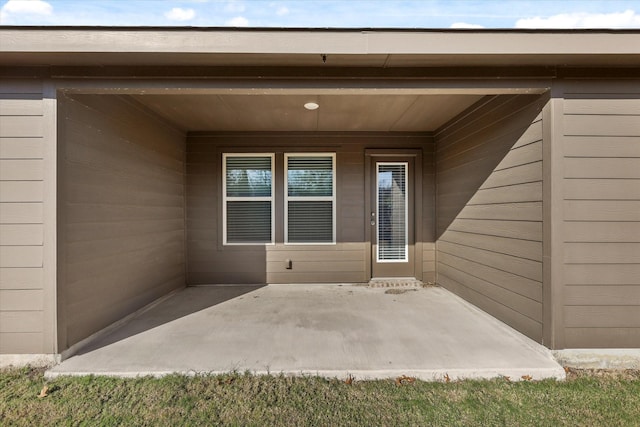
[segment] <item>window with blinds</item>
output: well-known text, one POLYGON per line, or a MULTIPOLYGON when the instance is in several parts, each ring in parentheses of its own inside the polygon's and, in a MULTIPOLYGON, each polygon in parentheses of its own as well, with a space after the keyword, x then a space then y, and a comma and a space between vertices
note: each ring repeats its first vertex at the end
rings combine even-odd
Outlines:
POLYGON ((378 162, 376 171, 377 191, 377 262, 408 262, 407 214, 408 210, 407 187, 407 163, 402 162, 390 162, 386 163, 378 162))
POLYGON ((285 243, 305 243, 335 243, 335 154, 305 153, 303 154, 285 154, 285 243))
POLYGON ((223 224, 224 244, 257 244, 274 243, 274 199, 273 195, 274 179, 274 154, 223 154, 223 193, 224 203, 223 224))

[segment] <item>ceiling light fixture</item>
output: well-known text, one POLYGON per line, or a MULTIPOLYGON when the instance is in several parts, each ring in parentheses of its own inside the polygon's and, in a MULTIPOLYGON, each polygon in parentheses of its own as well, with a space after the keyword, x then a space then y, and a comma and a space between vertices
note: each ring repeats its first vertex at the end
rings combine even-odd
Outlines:
POLYGON ((319 108, 319 104, 318 104, 314 102, 308 102, 304 104, 304 108, 311 111, 319 108))

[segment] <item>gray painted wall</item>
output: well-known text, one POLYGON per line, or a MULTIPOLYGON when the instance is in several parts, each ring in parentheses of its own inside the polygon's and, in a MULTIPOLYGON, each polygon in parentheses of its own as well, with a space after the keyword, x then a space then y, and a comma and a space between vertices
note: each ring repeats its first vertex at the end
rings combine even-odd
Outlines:
POLYGON ((55 228, 55 224, 47 224, 50 217, 45 214, 46 171, 44 166, 48 151, 45 145, 51 141, 46 138, 47 122, 51 117, 44 98, 42 81, 33 81, 4 79, 0 84, 0 353, 51 353, 55 352, 53 328, 47 327, 53 320, 52 281, 45 279, 45 225, 55 228))
POLYGON ((492 315, 537 341, 541 341, 542 337, 542 123, 540 112, 546 101, 544 96, 509 95, 485 98, 446 126, 435 135, 437 146, 437 221, 438 225, 437 258, 437 282, 492 315))
POLYGON ((77 95, 72 98, 64 97, 59 102, 59 135, 58 242, 59 246, 58 291, 59 352, 169 292, 185 285, 185 202, 184 198, 185 136, 131 102, 119 96, 99 96, 77 95))
POLYGON ((564 346, 568 348, 585 347, 640 347, 640 88, 637 81, 603 82, 597 85, 582 81, 567 82, 565 88, 562 125, 564 137, 563 224, 564 280, 562 314, 564 321, 564 346))
MULTIPOLYGON (((417 254, 422 263, 423 281, 434 281, 434 145, 430 136, 369 134, 256 134, 250 135, 193 133, 187 139, 187 224, 188 284, 225 283, 279 283, 366 282, 368 258, 365 231, 369 221, 365 214, 364 198, 365 186, 365 148, 421 148, 423 152, 423 200, 422 239, 422 254, 417 254), (223 152, 336 152, 337 178, 337 245, 303 245, 289 246, 283 244, 282 220, 276 220, 276 245, 260 246, 223 246, 221 236, 222 201, 221 197, 221 158, 223 152), (285 267, 285 259, 293 260, 293 268, 289 271, 285 267)), ((276 217, 282 217, 283 196, 282 173, 276 173, 276 217)), ((276 158, 278 171, 282 171, 282 155, 276 158)))

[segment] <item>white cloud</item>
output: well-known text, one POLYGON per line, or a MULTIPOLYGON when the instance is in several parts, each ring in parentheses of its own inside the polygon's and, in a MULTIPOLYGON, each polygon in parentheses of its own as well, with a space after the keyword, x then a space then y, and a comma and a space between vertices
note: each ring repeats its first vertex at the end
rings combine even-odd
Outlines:
POLYGON ((277 15, 279 16, 283 16, 288 14, 289 13, 289 9, 286 7, 280 7, 276 12, 277 15))
POLYGON ((245 5, 240 2, 236 0, 229 0, 225 8, 226 11, 236 13, 240 13, 245 11, 245 5))
POLYGON ((53 11, 53 7, 45 1, 41 0, 9 0, 0 10, 0 24, 7 23, 11 15, 51 15, 53 11))
POLYGON ((565 29, 578 28, 640 28, 640 16, 633 10, 627 10, 623 12, 619 12, 598 14, 581 12, 555 15, 544 18, 540 17, 527 18, 518 20, 515 25, 516 28, 539 28, 543 29, 550 28, 561 28, 565 29))
POLYGON ((463 22, 456 22, 458 23, 453 23, 450 27, 450 28, 455 29, 474 29, 485 28, 484 26, 476 24, 472 24, 463 22))
POLYGON ((246 27, 249 25, 249 21, 245 18, 241 16, 238 16, 231 19, 226 22, 226 26, 237 27, 246 27))
POLYGON ((187 21, 193 19, 195 16, 195 11, 192 9, 173 8, 164 14, 167 19, 177 21, 187 21))
POLYGON ((53 12, 53 7, 45 1, 41 0, 9 0, 2 8, 2 12, 6 13, 25 14, 30 14, 49 15, 53 12))

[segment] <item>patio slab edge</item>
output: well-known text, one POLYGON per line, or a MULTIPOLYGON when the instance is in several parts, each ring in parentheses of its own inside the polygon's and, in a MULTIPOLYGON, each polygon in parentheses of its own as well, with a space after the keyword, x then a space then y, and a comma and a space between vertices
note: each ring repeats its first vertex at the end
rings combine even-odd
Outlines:
POLYGON ((633 349, 576 349, 554 350, 552 353, 557 362, 564 366, 581 369, 617 369, 621 370, 628 369, 640 369, 640 349, 633 349))
MULTIPOLYGON (((309 370, 281 371, 249 370, 244 372, 255 375, 315 376, 329 378, 347 379, 351 377, 355 380, 376 380, 395 379, 404 376, 430 382, 441 382, 465 380, 477 380, 503 378, 512 382, 527 380, 537 381, 546 379, 565 380, 566 376, 565 369, 559 365, 555 367, 526 369, 528 368, 520 368, 503 369, 497 368, 473 369, 429 369, 413 370, 409 369, 403 370, 309 370)), ((81 371, 65 372, 47 370, 44 376, 48 379, 54 379, 67 376, 86 376, 91 375, 124 378, 154 377, 158 378, 170 375, 198 376, 203 375, 225 375, 243 372, 225 371, 127 371, 123 372, 105 371, 79 372, 81 371)))

